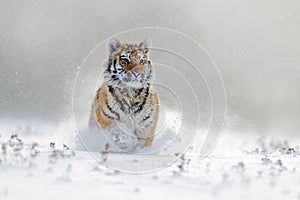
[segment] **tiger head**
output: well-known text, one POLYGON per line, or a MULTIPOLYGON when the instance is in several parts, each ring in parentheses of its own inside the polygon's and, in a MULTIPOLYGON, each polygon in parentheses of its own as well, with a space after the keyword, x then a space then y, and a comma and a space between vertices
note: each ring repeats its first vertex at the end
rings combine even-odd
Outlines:
POLYGON ((152 75, 152 67, 151 62, 149 59, 149 54, 150 46, 149 41, 145 40, 139 44, 131 44, 123 43, 118 40, 114 38, 109 41, 107 46, 109 55, 107 64, 105 66, 106 68, 104 72, 104 79, 108 85, 121 87, 125 87, 140 88, 148 86, 151 81, 152 75))

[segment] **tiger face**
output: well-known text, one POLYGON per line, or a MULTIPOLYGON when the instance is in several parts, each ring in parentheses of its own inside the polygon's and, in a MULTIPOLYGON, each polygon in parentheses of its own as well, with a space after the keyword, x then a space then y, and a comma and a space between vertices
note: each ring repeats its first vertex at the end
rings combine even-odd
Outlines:
POLYGON ((149 50, 150 46, 148 41, 144 41, 137 45, 135 44, 131 44, 121 43, 118 39, 112 38, 108 43, 108 47, 109 57, 106 70, 104 72, 104 78, 108 85, 123 87, 125 86, 135 88, 140 88, 148 86, 151 81, 152 75, 152 67, 151 62, 149 59, 149 50))

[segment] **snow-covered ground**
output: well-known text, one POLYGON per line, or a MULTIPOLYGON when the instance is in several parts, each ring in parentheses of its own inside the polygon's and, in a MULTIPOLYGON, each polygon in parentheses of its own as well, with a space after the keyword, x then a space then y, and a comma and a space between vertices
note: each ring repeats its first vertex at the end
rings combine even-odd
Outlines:
POLYGON ((122 199, 126 198, 135 199, 163 199, 167 198, 180 199, 300 199, 300 160, 299 149, 285 141, 274 143, 262 139, 256 143, 256 148, 251 147, 249 151, 222 152, 229 140, 233 143, 229 146, 233 146, 234 141, 225 135, 218 144, 215 150, 208 156, 204 158, 190 157, 182 157, 170 166, 152 173, 140 174, 131 174, 105 167, 105 163, 112 159, 122 162, 127 161, 127 165, 149 159, 146 155, 114 154, 102 152, 96 153, 69 149, 68 144, 63 145, 61 141, 49 141, 47 145, 34 143, 33 137, 11 136, 4 134, 0 137, 1 144, 0 155, 0 199, 11 200, 24 199, 62 199, 66 198, 75 199, 122 199))

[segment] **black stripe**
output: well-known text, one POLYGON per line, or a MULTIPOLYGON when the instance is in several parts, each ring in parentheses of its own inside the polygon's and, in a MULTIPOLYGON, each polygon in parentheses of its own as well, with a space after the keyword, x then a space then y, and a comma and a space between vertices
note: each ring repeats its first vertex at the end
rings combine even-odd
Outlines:
POLYGON ((131 63, 129 62, 131 61, 127 58, 119 58, 127 64, 131 63))
POLYGON ((134 98, 138 97, 144 90, 144 88, 141 88, 136 90, 136 95, 135 93, 134 98))
POLYGON ((138 108, 138 109, 133 112, 136 113, 140 112, 143 108, 149 95, 149 85, 146 89, 145 94, 145 96, 142 102, 138 108))
MULTIPOLYGON (((109 73, 110 74, 117 74, 117 71, 115 66, 115 62, 114 60, 114 65, 111 63, 113 62, 109 62, 107 70, 109 73), (113 65, 113 69, 111 69, 111 66, 113 65)), ((116 75, 112 75, 112 77, 110 77, 114 80, 117 80, 118 79, 116 75)))
POLYGON ((117 73, 116 64, 116 60, 115 59, 111 62, 110 67, 112 64, 114 69, 112 72, 111 69, 110 70, 110 74, 111 72, 115 73, 116 74, 117 73))
POLYGON ((107 70, 110 74, 112 72, 111 69, 111 63, 109 63, 107 69, 107 70))
POLYGON ((144 116, 142 121, 144 122, 148 119, 150 118, 151 114, 145 117, 144 116))
POLYGON ((112 86, 108 86, 109 90, 110 93, 115 100, 119 103, 121 111, 125 112, 125 108, 121 100, 116 96, 114 88, 112 86))
POLYGON ((110 77, 114 80, 118 80, 118 79, 117 75, 113 75, 110 77))
POLYGON ((113 114, 117 116, 117 119, 120 119, 120 117, 119 113, 118 113, 112 109, 108 103, 107 95, 105 101, 105 102, 109 111, 113 114))
MULTIPOLYGON (((141 88, 139 90, 138 88, 135 92, 137 93, 133 96, 133 98, 137 98, 145 89, 146 88, 141 88)), ((138 105, 139 103, 140 102, 136 102, 132 104, 132 107, 134 107, 138 105)))
POLYGON ((139 103, 140 102, 136 102, 132 104, 132 107, 134 107, 138 105, 139 103))
POLYGON ((114 117, 113 117, 108 114, 101 108, 101 112, 108 118, 110 119, 114 119, 114 117))

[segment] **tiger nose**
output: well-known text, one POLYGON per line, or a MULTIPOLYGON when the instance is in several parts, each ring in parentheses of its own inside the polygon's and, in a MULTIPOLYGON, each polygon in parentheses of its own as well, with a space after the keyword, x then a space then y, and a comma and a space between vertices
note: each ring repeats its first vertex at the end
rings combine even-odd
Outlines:
POLYGON ((136 78, 137 77, 140 75, 140 72, 133 70, 132 72, 136 78))

